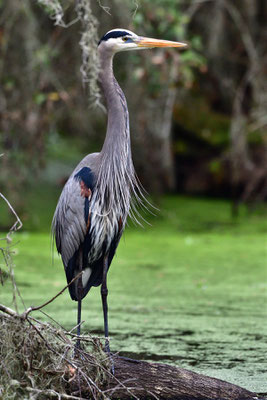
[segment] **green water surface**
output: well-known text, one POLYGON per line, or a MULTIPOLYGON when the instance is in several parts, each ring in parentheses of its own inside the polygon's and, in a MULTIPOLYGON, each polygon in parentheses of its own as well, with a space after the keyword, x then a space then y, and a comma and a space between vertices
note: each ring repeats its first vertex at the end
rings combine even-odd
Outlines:
MULTIPOLYGON (((109 299, 109 320, 112 351, 117 351, 126 356, 168 363, 226 380, 262 394, 267 392, 266 356, 267 352, 267 276, 266 221, 263 214, 241 216, 238 221, 231 221, 228 204, 224 202, 175 198, 169 198, 161 203, 159 216, 151 220, 153 225, 140 228, 131 227, 126 230, 108 275, 109 299)), ((26 306, 41 304, 57 293, 65 284, 65 277, 60 258, 54 253, 54 262, 52 266, 50 235, 46 233, 30 233, 22 232, 15 237, 15 272, 18 286, 26 306)), ((103 321, 99 288, 93 288, 84 300, 82 318, 84 322, 82 330, 99 336, 103 336, 103 321)), ((44 309, 50 316, 68 329, 76 325, 76 303, 71 301, 67 291, 44 309)), ((0 288, 0 302, 11 307, 10 282, 0 288)), ((44 315, 35 313, 36 318, 45 319, 44 315)))

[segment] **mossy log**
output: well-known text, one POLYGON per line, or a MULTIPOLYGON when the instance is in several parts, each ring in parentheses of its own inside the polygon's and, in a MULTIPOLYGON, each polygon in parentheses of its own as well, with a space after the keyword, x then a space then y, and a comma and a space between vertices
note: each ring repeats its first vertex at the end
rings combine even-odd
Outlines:
POLYGON ((116 356, 114 359, 115 375, 116 380, 111 378, 108 384, 109 394, 109 398, 125 400, 134 397, 124 388, 118 388, 118 380, 123 383, 131 392, 135 396, 139 399, 166 399, 189 400, 248 400, 257 399, 257 395, 247 390, 233 384, 214 378, 209 377, 184 369, 164 364, 152 363, 116 356), (112 395, 112 389, 116 390, 112 395))

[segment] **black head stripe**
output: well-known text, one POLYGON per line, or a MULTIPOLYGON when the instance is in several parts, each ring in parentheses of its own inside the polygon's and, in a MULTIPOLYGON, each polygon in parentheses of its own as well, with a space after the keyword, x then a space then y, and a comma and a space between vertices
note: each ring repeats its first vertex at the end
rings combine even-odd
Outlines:
POLYGON ((111 38, 115 38, 127 36, 132 36, 131 33, 127 32, 128 31, 115 30, 110 32, 109 32, 102 37, 99 42, 99 45, 102 41, 106 41, 111 38))

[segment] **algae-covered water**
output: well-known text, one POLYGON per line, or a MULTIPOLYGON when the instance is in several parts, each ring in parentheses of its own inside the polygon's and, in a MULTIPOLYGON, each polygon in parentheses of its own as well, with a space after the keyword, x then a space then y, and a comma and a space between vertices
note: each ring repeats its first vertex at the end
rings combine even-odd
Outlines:
MULTIPOLYGON (((226 202, 171 198, 162 203, 160 215, 153 220, 153 227, 127 229, 108 275, 109 299, 109 324, 112 350, 131 357, 169 363, 232 382, 263 395, 267 392, 267 365, 266 361, 267 345, 267 273, 266 222, 263 214, 243 215, 235 222, 231 221, 228 206, 226 202)), ((65 278, 60 259, 56 256, 52 266, 49 234, 23 233, 17 235, 18 242, 15 246, 17 254, 14 258, 17 282, 26 306, 41 304, 58 292, 65 284, 65 278)), ((82 318, 85 322, 81 330, 103 336, 103 321, 99 288, 93 288, 84 301, 82 318)), ((76 323, 76 303, 71 301, 67 291, 44 310, 66 328, 72 328, 76 323)), ((6 284, 0 291, 0 302, 11 306, 10 285, 6 284)), ((40 318, 47 318, 41 314, 35 314, 40 318)))

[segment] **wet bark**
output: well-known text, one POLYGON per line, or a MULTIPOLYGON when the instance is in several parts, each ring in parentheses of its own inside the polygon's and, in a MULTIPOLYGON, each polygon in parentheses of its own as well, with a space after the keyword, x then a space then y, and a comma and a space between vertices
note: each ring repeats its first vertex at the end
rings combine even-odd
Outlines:
POLYGON ((209 377, 184 369, 164 364, 151 363, 120 357, 114 358, 115 370, 115 377, 109 381, 108 388, 109 397, 113 399, 121 399, 121 400, 134 398, 143 399, 165 399, 188 400, 240 400, 257 399, 257 395, 240 387, 218 379, 209 377), (126 386, 118 386, 118 380, 126 386))

